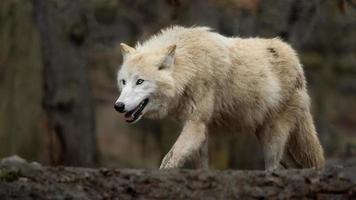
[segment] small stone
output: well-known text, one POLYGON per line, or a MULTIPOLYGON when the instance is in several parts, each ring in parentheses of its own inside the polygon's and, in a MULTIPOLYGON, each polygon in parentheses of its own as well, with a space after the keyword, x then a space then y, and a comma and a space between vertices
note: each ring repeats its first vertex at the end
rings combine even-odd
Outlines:
POLYGON ((33 175, 39 171, 43 169, 42 165, 36 162, 29 163, 24 159, 16 155, 15 155, 8 157, 1 160, 0 164, 0 168, 2 168, 6 170, 6 171, 13 172, 20 174, 24 176, 29 176, 33 175))

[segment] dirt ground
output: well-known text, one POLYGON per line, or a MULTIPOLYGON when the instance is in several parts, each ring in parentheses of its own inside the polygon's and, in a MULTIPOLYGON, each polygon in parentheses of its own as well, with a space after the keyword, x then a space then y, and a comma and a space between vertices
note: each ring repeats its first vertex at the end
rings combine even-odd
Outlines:
POLYGON ((43 167, 37 163, 31 163, 15 160, 15 162, 1 162, 0 181, 0 199, 356 199, 356 160, 345 161, 342 165, 330 167, 321 171, 311 169, 297 170, 285 170, 270 172, 257 170, 253 171, 229 170, 220 171, 216 170, 149 170, 127 169, 94 169, 63 167, 43 167))

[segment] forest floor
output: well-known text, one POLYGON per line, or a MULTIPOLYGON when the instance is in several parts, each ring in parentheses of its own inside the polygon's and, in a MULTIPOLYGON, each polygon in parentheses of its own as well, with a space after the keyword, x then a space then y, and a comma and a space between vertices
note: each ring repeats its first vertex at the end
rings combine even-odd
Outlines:
POLYGON ((344 161, 343 165, 328 167, 321 171, 311 169, 295 170, 283 170, 270 172, 260 171, 224 170, 149 170, 127 169, 108 169, 104 168, 94 169, 70 167, 44 167, 37 163, 29 163, 18 157, 9 157, 1 161, 0 168, 0 199, 267 199, 356 199, 356 159, 344 161))

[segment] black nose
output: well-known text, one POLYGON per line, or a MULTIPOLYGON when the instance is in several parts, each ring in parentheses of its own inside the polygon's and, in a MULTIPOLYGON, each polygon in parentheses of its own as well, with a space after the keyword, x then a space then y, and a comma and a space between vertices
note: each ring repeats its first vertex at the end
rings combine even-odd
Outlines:
POLYGON ((121 112, 119 113, 123 113, 125 109, 125 104, 121 102, 116 102, 118 103, 115 103, 114 107, 116 111, 121 112))

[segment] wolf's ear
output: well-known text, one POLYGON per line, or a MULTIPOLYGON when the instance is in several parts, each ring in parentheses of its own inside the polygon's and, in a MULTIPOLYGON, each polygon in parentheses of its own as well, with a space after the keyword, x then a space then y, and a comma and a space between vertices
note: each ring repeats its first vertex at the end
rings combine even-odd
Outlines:
POLYGON ((134 54, 136 51, 136 49, 127 45, 123 43, 120 43, 121 50, 123 55, 123 59, 125 60, 130 54, 134 54))
POLYGON ((164 49, 164 56, 162 64, 159 66, 159 70, 167 69, 172 70, 174 66, 173 65, 175 57, 176 45, 174 44, 175 45, 170 45, 170 46, 164 49))

